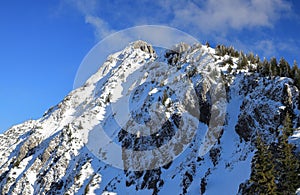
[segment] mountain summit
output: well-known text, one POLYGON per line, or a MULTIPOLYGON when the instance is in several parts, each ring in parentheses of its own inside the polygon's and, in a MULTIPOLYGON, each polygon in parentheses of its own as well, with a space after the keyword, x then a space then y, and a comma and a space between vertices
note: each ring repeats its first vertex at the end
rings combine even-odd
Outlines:
POLYGON ((300 133, 297 129, 300 125, 299 99, 300 71, 295 67, 291 68, 282 60, 278 62, 262 60, 252 54, 247 55, 236 51, 231 47, 218 46, 214 49, 200 44, 190 45, 181 42, 170 49, 156 48, 143 41, 136 41, 120 51, 109 56, 97 72, 88 79, 84 85, 68 94, 59 104, 49 109, 40 119, 27 121, 22 124, 14 126, 0 136, 0 193, 5 194, 200 194, 271 194, 276 192, 295 193, 300 186, 299 139, 300 133))

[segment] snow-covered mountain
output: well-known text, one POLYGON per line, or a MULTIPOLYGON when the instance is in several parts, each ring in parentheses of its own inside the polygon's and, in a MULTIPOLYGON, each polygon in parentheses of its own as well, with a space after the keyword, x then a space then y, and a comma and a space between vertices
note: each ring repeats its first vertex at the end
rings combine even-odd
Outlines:
MULTIPOLYGON (((276 143, 279 135, 277 130, 283 127, 286 114, 290 112, 293 126, 296 129, 300 126, 299 104, 299 92, 292 78, 273 76, 266 76, 254 70, 258 69, 258 64, 248 61, 245 67, 240 68, 241 58, 222 55, 215 49, 198 44, 188 45, 181 43, 168 50, 157 49, 142 41, 136 41, 121 51, 111 55, 95 74, 91 76, 83 86, 71 92, 57 105, 49 109, 40 119, 27 121, 22 124, 14 126, 0 136, 0 193, 5 194, 201 194, 234 194, 241 193, 241 185, 250 179, 252 160, 256 151, 255 140, 257 134, 261 134, 266 144, 276 143)), ((300 132, 296 130, 290 140, 298 147, 300 132)))

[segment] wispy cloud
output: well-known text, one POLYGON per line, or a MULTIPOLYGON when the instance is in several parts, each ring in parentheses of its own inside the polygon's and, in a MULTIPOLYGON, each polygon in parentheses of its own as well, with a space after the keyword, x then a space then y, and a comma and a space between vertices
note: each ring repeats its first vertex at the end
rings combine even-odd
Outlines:
POLYGON ((93 26, 95 30, 94 32, 95 36, 98 41, 102 39, 106 36, 114 32, 109 26, 107 22, 106 22, 102 19, 99 17, 90 15, 86 15, 85 18, 85 22, 92 25, 93 26))
POLYGON ((300 47, 299 46, 300 42, 295 40, 289 39, 284 40, 276 38, 277 39, 266 39, 258 40, 252 44, 250 48, 248 44, 243 43, 242 47, 247 48, 248 46, 248 51, 255 51, 260 53, 261 57, 265 57, 268 59, 272 57, 276 57, 279 58, 284 57, 288 57, 287 59, 291 64, 295 59, 297 55, 298 57, 298 52, 300 51, 300 47))
POLYGON ((98 10, 100 1, 94 0, 65 0, 65 1, 68 5, 72 6, 78 10, 84 17, 86 23, 92 25, 94 28, 94 33, 97 41, 101 40, 102 39, 108 35, 114 32, 114 30, 110 28, 110 26, 107 21, 98 16, 98 10))
POLYGON ((263 55, 263 57, 270 58, 268 57, 275 56, 277 52, 276 49, 277 48, 275 44, 276 43, 271 40, 261 40, 257 41, 254 45, 255 45, 254 48, 256 51, 260 51, 263 55))

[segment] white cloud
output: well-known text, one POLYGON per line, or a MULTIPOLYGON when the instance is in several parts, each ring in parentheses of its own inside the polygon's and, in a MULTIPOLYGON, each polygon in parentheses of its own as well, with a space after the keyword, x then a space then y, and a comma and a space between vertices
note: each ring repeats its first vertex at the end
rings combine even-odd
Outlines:
MULTIPOLYGON (((133 1, 129 4, 128 2, 122 1, 90 0, 63 0, 68 4, 76 8, 85 18, 85 22, 93 27, 96 41, 98 41, 118 30, 131 27, 135 25, 158 24, 170 26, 182 30, 200 38, 203 41, 209 40, 219 44, 233 45, 238 49, 242 49, 246 52, 249 51, 258 52, 267 57, 271 55, 276 55, 284 50, 294 54, 298 48, 293 41, 285 42, 278 37, 276 41, 271 38, 267 40, 265 35, 264 30, 269 30, 276 26, 276 22, 282 18, 293 15, 292 2, 284 0, 208 0, 204 1, 198 0, 161 0, 157 1, 149 0, 133 1), (248 33, 245 37, 240 34, 245 30, 254 30, 252 31, 244 31, 248 33)), ((163 37, 164 33, 156 33, 148 32, 153 36, 163 37)), ((165 37, 166 40, 170 37, 165 37)))
POLYGON ((125 23, 130 27, 134 25, 149 24, 166 24, 186 31, 195 35, 199 34, 194 32, 200 32, 206 34, 217 33, 221 36, 226 36, 230 30, 238 30, 249 29, 257 27, 272 27, 277 20, 282 17, 287 15, 291 10, 291 3, 284 0, 211 0, 204 1, 180 0, 176 1, 170 0, 165 0, 155 1, 145 0, 138 2, 132 2, 129 6, 127 2, 111 2, 103 0, 64 0, 74 6, 84 15, 86 22, 94 27, 95 31, 95 37, 99 40, 114 31, 109 24, 110 20, 118 21, 120 24, 125 23), (103 11, 110 16, 109 20, 99 17, 103 11))
MULTIPOLYGON (((231 0, 209 0, 199 6, 193 1, 184 2, 182 1, 178 4, 174 4, 172 8, 174 12, 173 24, 177 26, 193 26, 199 28, 199 30, 209 33, 213 31, 214 32, 219 32, 222 30, 226 31, 232 29, 238 30, 251 28, 256 27, 272 27, 275 21, 291 10, 291 6, 288 2, 281 0, 253 0, 249 1, 231 0)), ((169 6, 171 4, 165 4, 169 6)))

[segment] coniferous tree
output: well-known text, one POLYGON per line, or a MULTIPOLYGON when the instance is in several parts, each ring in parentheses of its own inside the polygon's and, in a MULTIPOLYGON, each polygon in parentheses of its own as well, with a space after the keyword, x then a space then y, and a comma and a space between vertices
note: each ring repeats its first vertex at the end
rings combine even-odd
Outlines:
POLYGON ((297 67, 298 69, 298 64, 296 60, 294 60, 293 65, 293 67, 297 67))
POLYGON ((262 73, 263 69, 263 63, 262 62, 258 62, 256 67, 256 71, 259 73, 262 73))
POLYGON ((239 52, 236 50, 235 50, 233 46, 231 46, 228 48, 228 52, 230 56, 234 57, 238 57, 239 56, 239 52))
POLYGON ((207 47, 207 48, 210 47, 210 44, 207 40, 205 44, 207 47))
POLYGON ((256 140, 256 146, 257 150, 253 158, 252 163, 250 180, 245 183, 240 185, 240 192, 244 194, 294 194, 300 185, 300 161, 297 157, 295 153, 295 147, 288 142, 288 138, 293 134, 293 128, 291 118, 289 113, 287 113, 284 122, 282 130, 281 128, 281 133, 278 138, 278 142, 270 145, 272 146, 267 146, 263 141, 260 135, 257 135, 256 140))
POLYGON ((255 58, 255 62, 256 64, 260 62, 260 59, 258 55, 256 55, 255 58))
POLYGON ((217 45, 215 49, 215 54, 219 56, 223 56, 222 53, 221 49, 221 45, 217 45))
POLYGON ((264 60, 262 63, 262 67, 261 74, 264 76, 268 76, 273 75, 271 73, 270 66, 269 62, 265 59, 264 60))
POLYGON ((247 57, 251 64, 255 64, 256 60, 254 56, 253 52, 250 52, 247 56, 247 57))
POLYGON ((248 191, 247 194, 273 194, 275 193, 277 188, 276 186, 274 172, 275 174, 274 165, 272 161, 272 155, 270 151, 268 149, 266 145, 261 138, 261 137, 258 133, 256 140, 256 146, 257 150, 253 159, 252 166, 252 170, 250 178, 250 188, 246 191, 248 191))
POLYGON ((294 194, 299 187, 300 185, 300 176, 299 178, 300 164, 299 159, 297 159, 294 153, 294 145, 288 143, 288 138, 292 135, 293 131, 290 115, 287 113, 286 118, 285 116, 284 126, 282 130, 282 134, 280 136, 278 140, 278 149, 277 154, 278 152, 278 156, 277 163, 278 161, 276 176, 277 176, 278 186, 277 184, 279 190, 289 194, 294 194))
POLYGON ((279 64, 280 76, 285 77, 290 77, 290 66, 287 61, 283 58, 281 58, 279 62, 279 64))
POLYGON ((240 51, 240 54, 237 66, 238 69, 242 69, 247 67, 248 66, 248 62, 247 58, 242 51, 241 53, 240 51))
POLYGON ((277 61, 275 57, 272 57, 270 60, 271 71, 273 76, 278 76, 279 74, 277 61))
POLYGON ((291 74, 294 81, 294 83, 299 90, 300 88, 300 71, 298 67, 298 65, 296 61, 295 60, 291 71, 291 74))
POLYGON ((298 75, 298 69, 299 71, 298 66, 298 65, 295 59, 293 65, 293 66, 291 70, 291 75, 293 78, 294 80, 297 75, 298 77, 297 73, 298 75))

